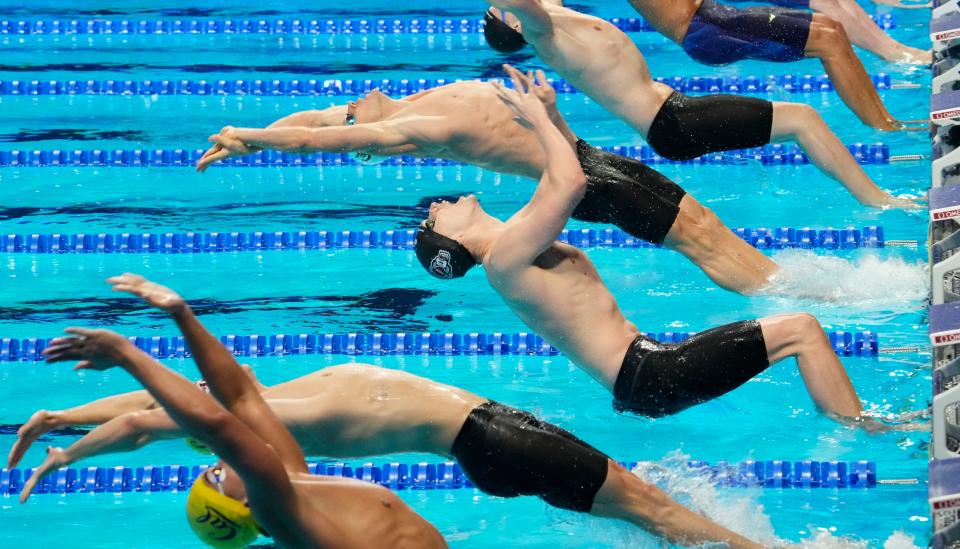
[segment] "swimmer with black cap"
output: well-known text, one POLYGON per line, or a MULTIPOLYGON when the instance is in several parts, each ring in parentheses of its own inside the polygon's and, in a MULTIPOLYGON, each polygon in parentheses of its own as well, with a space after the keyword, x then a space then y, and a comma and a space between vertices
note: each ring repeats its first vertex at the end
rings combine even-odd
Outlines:
MULTIPOLYGON (((359 151, 375 155, 404 154, 463 162, 503 173, 538 179, 546 166, 546 156, 532 130, 516 122, 512 111, 501 102, 493 85, 476 81, 465 81, 445 85, 395 101, 376 90, 349 105, 295 113, 262 129, 226 127, 208 139, 214 143, 196 165, 201 172, 218 161, 263 148, 299 152, 330 152, 359 151)), ((535 86, 552 119, 576 154, 589 184, 584 198, 573 213, 574 220, 615 225, 632 236, 681 253, 705 272, 719 287, 748 295, 765 288, 778 269, 775 262, 734 234, 715 214, 674 182, 642 162, 593 147, 571 130, 557 107, 557 95, 542 71, 538 71, 535 86)), ((812 123, 798 126, 816 143, 838 142, 842 155, 829 155, 830 167, 863 203, 878 205, 892 204, 896 199, 873 183, 836 138, 826 139, 817 133, 822 127, 812 123)), ((517 70, 505 64, 508 74, 517 70)))
MULTIPOLYGON (((767 101, 753 97, 725 94, 687 96, 653 79, 643 54, 625 33, 606 20, 563 7, 560 3, 543 0, 488 0, 487 16, 499 19, 506 12, 507 24, 493 25, 491 47, 496 49, 524 47, 515 35, 521 35, 543 61, 571 84, 641 134, 659 155, 672 160, 686 160, 717 152, 757 147, 770 143, 795 141, 815 165, 832 178, 842 183, 861 203, 878 206, 918 207, 910 201, 896 199, 873 184, 854 158, 813 108, 805 104, 767 101)), ((833 76, 842 98, 866 125, 883 130, 906 129, 905 123, 895 120, 887 110, 862 66, 856 60, 857 66, 833 76)), ((665 10, 672 9, 673 3, 664 1, 665 10)))
POLYGON ((809 314, 790 314, 734 323, 699 333, 679 345, 664 345, 644 336, 633 323, 626 319, 585 252, 556 240, 584 195, 587 180, 576 156, 550 118, 534 90, 532 80, 520 73, 513 73, 514 90, 500 87, 501 99, 514 110, 521 123, 533 128, 547 153, 548 164, 530 201, 505 223, 487 214, 472 196, 453 202, 434 203, 417 236, 416 250, 419 261, 432 276, 445 279, 464 275, 475 263, 482 265, 489 284, 527 325, 613 393, 615 410, 651 417, 669 416, 733 390, 782 359, 795 356, 805 385, 816 406, 837 419, 877 431, 890 428, 864 417, 860 399, 819 323, 809 314))
MULTIPOLYGON (((260 395, 257 387, 235 362, 231 354, 189 314, 180 314, 188 307, 178 295, 153 288, 159 293, 144 296, 169 313, 177 322, 183 332, 213 339, 209 344, 191 348, 212 396, 136 348, 127 338, 108 330, 67 329, 69 337, 54 339, 44 353, 48 362, 80 361, 75 369, 103 371, 118 366, 135 377, 185 433, 209 447, 222 461, 198 476, 188 496, 187 515, 191 528, 205 544, 220 548, 246 546, 267 531, 279 547, 348 547, 439 548, 447 546, 440 533, 386 488, 357 480, 309 475, 301 448, 260 395)), ((126 283, 113 286, 116 291, 128 291, 126 283)))
MULTIPOLYGON (((674 544, 697 545, 707 542, 722 542, 737 548, 754 548, 758 546, 677 503, 665 493, 571 433, 523 411, 493 401, 452 386, 442 384, 402 371, 360 364, 344 364, 325 368, 265 389, 260 394, 308 455, 336 459, 367 458, 374 454, 429 453, 456 460, 474 486, 485 493, 501 497, 535 496, 558 508, 626 521, 674 544), (363 429, 345 428, 344 418, 363 429), (368 397, 373 393, 380 397, 374 403, 368 397)), ((65 449, 49 448, 47 457, 22 488, 26 498, 45 475, 83 459, 114 452, 134 450, 154 440, 181 437, 186 434, 162 408, 132 411, 110 419, 65 449)), ((237 539, 255 539, 259 528, 249 509, 227 495, 223 485, 230 478, 226 468, 209 468, 203 481, 196 482, 188 499, 188 514, 195 529, 212 528, 203 506, 216 505, 220 521, 237 525, 237 539)), ((174 291, 130 273, 108 279, 110 283, 146 300, 151 305, 181 301, 174 291)), ((228 351, 198 322, 190 321, 194 328, 183 334, 202 370, 207 359, 230 360, 228 351)), ((19 455, 45 430, 32 426, 15 445, 19 455)), ((94 402, 77 408, 69 416, 104 407, 94 402)), ((177 312, 178 316, 192 315, 189 308, 177 312)))

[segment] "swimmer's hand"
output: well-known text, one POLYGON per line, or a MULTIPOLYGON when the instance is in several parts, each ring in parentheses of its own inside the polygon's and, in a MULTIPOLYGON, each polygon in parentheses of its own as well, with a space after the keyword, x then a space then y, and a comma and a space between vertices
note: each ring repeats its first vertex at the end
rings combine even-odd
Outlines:
POLYGON ((26 502, 37 484, 42 478, 55 470, 67 465, 68 461, 62 448, 54 447, 47 447, 47 457, 43 462, 30 477, 24 485, 20 494, 19 500, 21 504, 26 502))
POLYGON ((503 65, 513 83, 514 89, 508 89, 496 81, 491 82, 497 90, 499 98, 515 113, 518 123, 527 128, 532 129, 543 124, 552 124, 544 104, 535 90, 536 86, 534 75, 531 71, 525 74, 508 65, 503 65))
POLYGON ((540 100, 548 110, 556 108, 557 95, 555 90, 548 80, 543 70, 537 70, 536 73, 529 72, 525 75, 514 67, 508 64, 504 64, 503 68, 511 77, 515 74, 528 80, 532 85, 530 89, 540 100))
POLYGON ((237 138, 235 134, 235 128, 231 126, 225 126, 219 134, 211 135, 207 140, 215 144, 207 150, 197 163, 197 171, 202 173, 211 165, 219 161, 229 158, 249 154, 262 150, 256 147, 249 147, 237 138))
POLYGON ((17 466, 34 441, 43 435, 56 427, 52 414, 46 410, 40 410, 33 414, 28 421, 19 428, 17 432, 17 440, 13 445, 8 455, 7 468, 13 468, 17 466))
POLYGON ((54 363, 68 361, 81 361, 73 368, 77 370, 92 370, 103 371, 126 363, 127 353, 136 350, 132 343, 124 337, 114 332, 106 330, 92 330, 81 328, 71 327, 64 330, 73 337, 57 338, 51 341, 50 346, 43 351, 48 363, 54 363))
POLYGON ((181 311, 186 307, 186 303, 181 296, 169 288, 149 281, 143 277, 132 273, 125 273, 121 275, 108 278, 107 282, 111 284, 114 292, 128 292, 141 298, 150 305, 160 309, 172 315, 181 311))

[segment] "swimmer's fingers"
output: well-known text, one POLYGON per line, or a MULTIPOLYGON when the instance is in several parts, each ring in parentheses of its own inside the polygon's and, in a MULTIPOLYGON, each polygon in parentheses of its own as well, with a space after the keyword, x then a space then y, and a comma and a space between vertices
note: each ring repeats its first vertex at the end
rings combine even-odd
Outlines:
POLYGON ((197 163, 197 172, 204 173, 209 166, 219 161, 229 158, 232 154, 231 152, 221 147, 219 150, 207 156, 202 157, 197 163))
POLYGON ((528 93, 530 88, 532 85, 524 74, 513 66, 504 63, 503 67, 511 79, 514 85, 514 89, 516 89, 518 93, 528 93))
POLYGON ((24 485, 20 495, 19 503, 25 503, 32 493, 38 482, 52 471, 60 467, 64 460, 63 450, 61 448, 47 447, 47 456, 42 464, 37 468, 24 485))

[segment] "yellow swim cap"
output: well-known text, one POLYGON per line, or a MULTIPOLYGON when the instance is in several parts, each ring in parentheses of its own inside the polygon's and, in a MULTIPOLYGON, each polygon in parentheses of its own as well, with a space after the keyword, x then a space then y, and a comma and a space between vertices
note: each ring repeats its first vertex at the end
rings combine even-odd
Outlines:
POLYGON ((223 494, 204 479, 206 471, 194 481, 187 500, 187 518, 191 528, 201 541, 212 547, 225 549, 245 547, 257 539, 261 531, 248 507, 239 501, 223 494))
POLYGON ((193 450, 201 454, 206 455, 213 455, 213 452, 203 443, 193 438, 189 437, 185 439, 186 444, 193 450))

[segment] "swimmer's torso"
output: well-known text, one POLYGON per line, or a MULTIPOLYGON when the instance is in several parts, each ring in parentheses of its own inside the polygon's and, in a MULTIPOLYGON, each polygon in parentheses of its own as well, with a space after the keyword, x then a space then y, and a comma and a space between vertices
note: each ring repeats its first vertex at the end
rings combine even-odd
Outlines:
MULTIPOLYGON (((438 124, 447 124, 451 138, 436 143, 428 134, 418 141, 415 150, 387 151, 393 154, 409 153, 425 157, 438 157, 462 162, 501 172, 511 173, 538 179, 545 165, 544 153, 535 134, 514 121, 514 114, 498 97, 492 85, 480 82, 461 82, 440 87, 399 102, 403 107, 384 120, 402 121, 406 118, 435 117, 438 124)), ((364 113, 362 105, 357 111, 358 120, 364 121, 364 113)))
POLYGON ((303 546, 365 549, 375 547, 398 549, 442 548, 447 546, 443 538, 433 526, 417 514, 394 493, 380 486, 357 480, 301 474, 295 474, 290 478, 297 493, 298 505, 301 514, 299 522, 304 530, 296 539, 284 540, 285 536, 273 534, 279 546, 299 547, 303 546))
POLYGON ((629 0, 631 4, 657 31, 675 42, 680 43, 684 40, 691 21, 701 5, 703 0, 629 0))
POLYGON ((470 411, 486 400, 463 390, 433 382, 404 372, 370 366, 350 364, 331 367, 268 389, 262 394, 308 455, 320 455, 340 458, 359 457, 397 452, 423 452, 448 454, 454 440, 470 411))
POLYGON ((497 270, 495 248, 485 269, 490 283, 514 312, 533 330, 608 388, 612 387, 621 366, 627 348, 639 332, 632 323, 625 319, 614 298, 600 278, 596 268, 582 251, 572 246, 557 242, 540 256, 534 265, 519 272, 497 270))
POLYGON ((543 4, 553 20, 554 34, 541 40, 534 36, 526 36, 543 61, 549 65, 578 89, 588 95, 606 109, 620 118, 645 135, 661 106, 673 89, 654 81, 644 58, 630 39, 621 31, 605 20, 562 7, 543 4))

